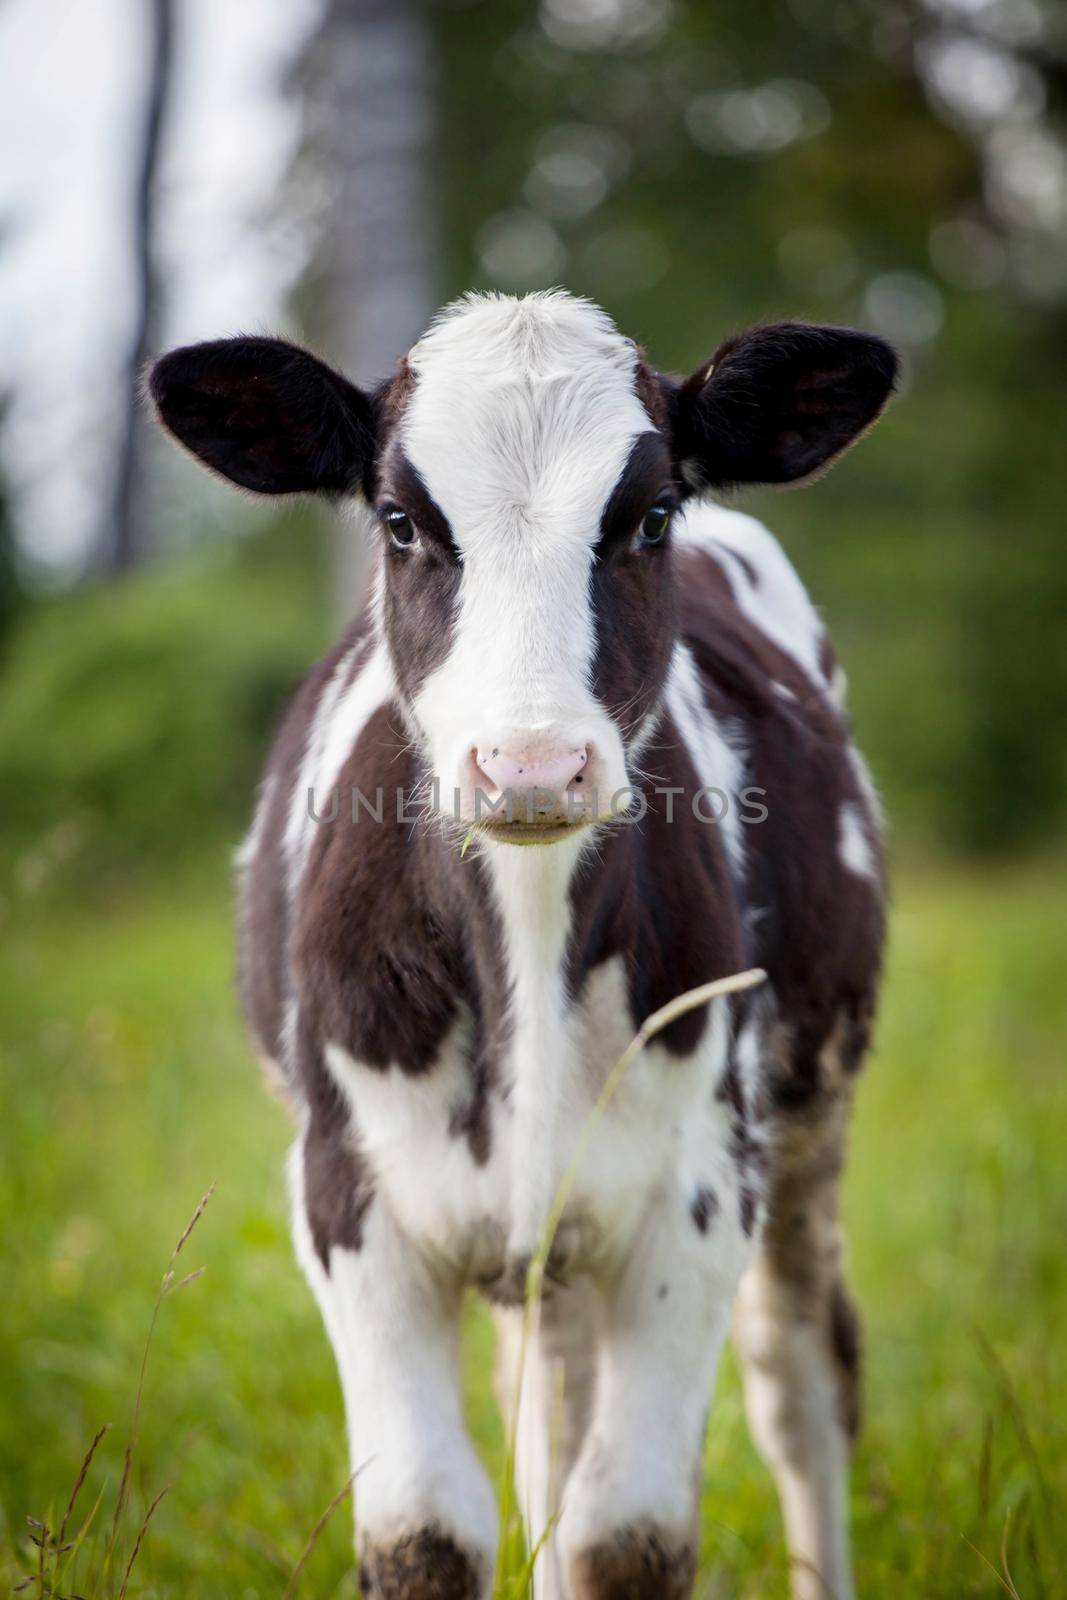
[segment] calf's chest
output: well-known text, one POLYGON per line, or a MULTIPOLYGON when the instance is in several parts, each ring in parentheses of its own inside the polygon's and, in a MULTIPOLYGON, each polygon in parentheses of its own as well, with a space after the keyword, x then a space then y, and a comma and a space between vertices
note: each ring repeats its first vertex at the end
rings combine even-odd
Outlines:
POLYGON ((687 1206, 691 1195, 730 1180, 731 1122, 717 1087, 725 1067, 728 1027, 725 1009, 714 1011, 694 1052, 681 1058, 653 1043, 632 1063, 605 1108, 596 1104, 609 1074, 632 1037, 623 959, 616 956, 589 973, 581 995, 532 1039, 514 1030, 496 1052, 487 1047, 476 1018, 462 1004, 429 1065, 417 1072, 362 1063, 339 1042, 326 1045, 326 1063, 350 1107, 361 1155, 376 1192, 412 1239, 467 1280, 504 1299, 516 1289, 514 1268, 536 1248, 563 1183, 568 1193, 552 1261, 562 1275, 606 1266, 624 1252, 652 1198, 667 1191, 687 1206))

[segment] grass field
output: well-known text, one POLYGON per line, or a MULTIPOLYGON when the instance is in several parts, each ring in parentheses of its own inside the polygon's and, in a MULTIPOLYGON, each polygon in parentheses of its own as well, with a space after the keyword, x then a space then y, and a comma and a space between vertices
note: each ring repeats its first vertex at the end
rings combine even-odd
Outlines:
MULTIPOLYGON (((86 1447, 100 1423, 112 1422, 79 1503, 86 1512, 103 1489, 99 1527, 111 1511, 152 1302, 174 1242, 210 1182, 219 1188, 180 1257, 182 1272, 206 1264, 206 1275, 167 1298, 155 1334, 132 1484, 131 1532, 157 1491, 171 1485, 150 1526, 128 1593, 213 1600, 279 1600, 318 1517, 346 1478, 339 1392, 325 1335, 289 1252, 281 1168, 289 1133, 283 1113, 261 1093, 232 1000, 230 913, 225 894, 186 881, 105 913, 45 907, 15 892, 4 903, 0 928, 0 1013, 3 1017, 0 1191, 5 1227, 0 1304, 0 1596, 34 1566, 26 1516, 59 1518, 86 1447)), ((863 1597, 1067 1597, 1067 1095, 1062 863, 966 876, 912 874, 898 883, 890 977, 878 1048, 862 1082, 846 1199, 853 1280, 868 1327, 867 1423, 853 1481, 859 1591, 863 1597)), ((710 1599, 784 1594, 784 1565, 774 1492, 746 1437, 734 1365, 726 1361, 707 1446, 700 1595, 710 1599)), ((325 1527, 295 1592, 320 1599, 354 1594, 347 1509, 325 1527)), ((473 1309, 467 1353, 472 1426, 494 1473, 502 1471, 502 1437, 489 1400, 490 1330, 473 1309)), ((61 1592, 95 1595, 85 1567, 61 1592)))

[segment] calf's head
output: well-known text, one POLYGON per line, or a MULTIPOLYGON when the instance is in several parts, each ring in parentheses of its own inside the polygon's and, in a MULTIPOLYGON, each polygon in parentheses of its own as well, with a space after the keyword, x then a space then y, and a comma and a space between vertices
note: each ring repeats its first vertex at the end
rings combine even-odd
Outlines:
POLYGON ((435 779, 442 810, 465 821, 514 819, 505 837, 544 840, 616 806, 663 688, 674 636, 673 514, 689 494, 746 483, 797 483, 820 472, 877 418, 893 385, 897 361, 883 341, 858 332, 796 324, 764 326, 730 340, 683 383, 652 372, 602 310, 555 291, 523 298, 471 297, 443 312, 391 380, 367 394, 304 350, 274 339, 240 338, 175 350, 153 368, 149 387, 163 425, 208 466, 246 489, 270 495, 308 491, 365 498, 375 511, 381 550, 375 602, 406 715, 435 779))

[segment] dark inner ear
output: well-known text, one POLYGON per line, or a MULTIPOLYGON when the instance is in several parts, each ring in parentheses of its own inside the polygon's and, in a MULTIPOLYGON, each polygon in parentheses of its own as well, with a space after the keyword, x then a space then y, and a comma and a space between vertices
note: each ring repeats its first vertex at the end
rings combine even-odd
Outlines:
POLYGON ((745 483, 785 484, 800 481, 822 470, 876 420, 891 393, 897 372, 897 358, 890 346, 877 337, 845 329, 790 323, 758 327, 723 343, 714 358, 675 391, 672 404, 675 451, 685 478, 712 488, 745 483))
POLYGON ((374 449, 374 414, 371 402, 358 388, 308 352, 278 339, 249 337, 206 343, 174 350, 155 364, 147 384, 162 424, 208 467, 247 489, 270 495, 307 491, 338 493, 359 487, 374 449))

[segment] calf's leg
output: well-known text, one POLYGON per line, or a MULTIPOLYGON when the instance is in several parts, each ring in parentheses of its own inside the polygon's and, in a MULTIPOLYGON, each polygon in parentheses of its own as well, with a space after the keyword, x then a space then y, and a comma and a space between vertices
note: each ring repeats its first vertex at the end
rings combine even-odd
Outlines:
POLYGON ((673 1186, 653 1202, 635 1246, 617 1278, 604 1291, 593 1412, 578 1458, 564 1488, 559 1534, 568 1600, 687 1600, 696 1575, 702 1445, 715 1370, 741 1271, 749 1253, 735 1186, 730 1185, 695 1210, 692 1196, 673 1186))
POLYGON ((850 1449, 859 1423, 859 1324, 842 1277, 838 1195, 851 1086, 834 1059, 823 1059, 819 1087, 802 1105, 777 1112, 770 1146, 774 1154, 761 1252, 742 1280, 735 1317, 735 1339, 744 1375, 746 1407, 754 1440, 776 1476, 786 1530, 794 1600, 851 1600, 854 1594, 848 1538, 848 1480, 850 1449))
POLYGON ((306 1142, 318 1136, 311 1128, 294 1153, 292 1167, 294 1237, 298 1255, 320 1307, 336 1356, 344 1395, 352 1466, 361 1590, 365 1600, 490 1600, 497 1524, 494 1496, 466 1432, 462 1415, 458 1365, 459 1286, 439 1276, 402 1233, 380 1195, 371 1200, 356 1229, 338 1227, 346 1242, 324 1240, 320 1218, 313 1233, 305 1200, 306 1142))

